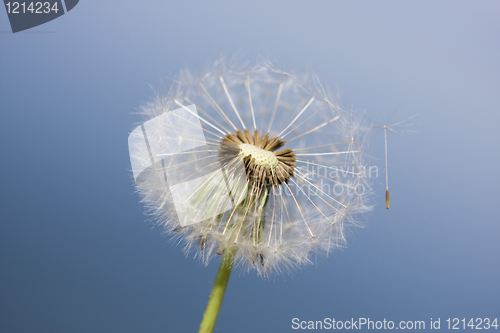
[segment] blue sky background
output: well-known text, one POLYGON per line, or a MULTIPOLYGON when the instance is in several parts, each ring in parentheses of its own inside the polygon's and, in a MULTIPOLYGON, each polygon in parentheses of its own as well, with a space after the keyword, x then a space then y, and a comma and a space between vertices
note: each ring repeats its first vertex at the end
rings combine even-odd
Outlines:
MULTIPOLYGON (((500 193, 500 129, 500 1, 244 1, 193 1, 187 2, 82 0, 71 12, 49 23, 12 35, 5 10, 0 11, 0 332, 196 332, 218 267, 216 261, 205 267, 185 254, 147 220, 133 186, 126 137, 140 119, 134 110, 149 100, 153 90, 187 65, 195 71, 221 54, 271 57, 284 69, 314 69, 326 86, 338 87, 342 106, 364 112, 374 123, 395 122, 420 113, 413 121, 416 133, 389 137, 391 210, 384 208, 384 180, 381 176, 374 185, 377 194, 375 210, 366 216, 366 228, 354 230, 348 238, 348 247, 329 256, 315 258, 312 266, 267 281, 253 274, 233 272, 215 332, 292 332, 292 317, 308 320, 366 318, 373 320, 426 320, 441 318, 442 330, 447 317, 471 318, 500 317, 500 193)), ((371 142, 372 152, 383 170, 383 132, 374 132, 371 142)))

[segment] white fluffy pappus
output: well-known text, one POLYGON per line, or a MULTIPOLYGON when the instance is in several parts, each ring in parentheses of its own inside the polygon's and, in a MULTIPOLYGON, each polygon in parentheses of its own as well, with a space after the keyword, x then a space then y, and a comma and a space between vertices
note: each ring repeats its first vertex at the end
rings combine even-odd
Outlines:
POLYGON ((355 225, 355 215, 370 210, 368 203, 371 192, 367 179, 363 148, 366 140, 366 129, 360 117, 339 107, 331 94, 326 93, 315 75, 304 75, 278 70, 270 62, 264 61, 252 67, 243 65, 235 66, 220 60, 199 77, 184 70, 168 92, 159 94, 140 110, 147 121, 129 136, 131 159, 144 171, 135 173, 137 188, 149 213, 177 239, 183 241, 187 252, 193 252, 207 264, 212 258, 228 249, 234 252, 234 264, 248 270, 254 269, 263 276, 308 264, 313 251, 327 253, 332 249, 344 245, 346 226, 355 225), (175 149, 182 142, 184 150, 175 149))

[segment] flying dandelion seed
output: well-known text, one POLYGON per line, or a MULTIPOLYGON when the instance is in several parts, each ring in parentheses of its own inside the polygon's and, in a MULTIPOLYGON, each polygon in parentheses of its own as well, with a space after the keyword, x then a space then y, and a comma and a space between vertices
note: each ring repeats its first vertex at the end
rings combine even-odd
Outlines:
POLYGON ((387 135, 387 126, 385 126, 383 127, 384 131, 384 141, 385 153, 385 157, 386 183, 386 205, 386 209, 389 209, 390 207, 389 187, 388 176, 388 162, 387 135))
MULTIPOLYGON (((383 129, 384 133, 384 139, 385 161, 385 174, 386 184, 385 201, 386 209, 390 208, 389 184, 388 161, 388 145, 387 132, 388 130, 392 132, 397 134, 401 134, 404 130, 396 128, 405 126, 407 127, 412 125, 408 121, 418 116, 418 113, 406 119, 389 125, 378 126, 383 129)), ((406 128, 405 132, 410 132, 406 128)))
POLYGON ((346 226, 355 224, 355 215, 370 210, 367 202, 370 192, 365 173, 366 166, 363 153, 365 128, 355 115, 340 108, 332 97, 326 93, 314 75, 298 75, 278 70, 268 62, 263 62, 254 67, 232 66, 223 61, 219 61, 208 71, 197 78, 185 70, 167 93, 158 95, 141 110, 147 121, 130 134, 129 143, 133 172, 142 200, 158 223, 165 227, 186 244, 186 251, 194 251, 206 264, 215 256, 231 249, 234 264, 248 270, 254 269, 262 275, 283 271, 309 263, 311 253, 315 251, 325 252, 344 245, 346 226))

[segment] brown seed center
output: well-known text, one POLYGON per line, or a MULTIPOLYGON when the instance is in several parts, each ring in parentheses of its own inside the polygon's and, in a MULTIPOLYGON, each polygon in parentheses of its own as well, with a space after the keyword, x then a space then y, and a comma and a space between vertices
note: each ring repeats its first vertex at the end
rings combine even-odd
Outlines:
POLYGON ((296 159, 292 149, 287 149, 276 151, 286 143, 279 138, 275 138, 269 139, 269 132, 263 137, 256 129, 253 136, 246 128, 243 132, 238 130, 236 133, 231 133, 221 140, 219 155, 224 163, 228 163, 238 157, 243 159, 248 180, 255 182, 258 187, 265 185, 277 186, 284 182, 287 183, 290 178, 294 176, 295 163, 296 159))

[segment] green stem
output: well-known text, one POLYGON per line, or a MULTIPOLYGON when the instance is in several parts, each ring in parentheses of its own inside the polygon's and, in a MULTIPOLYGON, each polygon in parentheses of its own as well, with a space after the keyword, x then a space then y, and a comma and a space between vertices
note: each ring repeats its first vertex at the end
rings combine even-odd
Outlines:
POLYGON ((232 268, 234 254, 232 249, 227 248, 221 261, 211 294, 200 327, 199 333, 212 333, 215 325, 225 292, 232 268))

